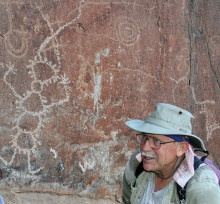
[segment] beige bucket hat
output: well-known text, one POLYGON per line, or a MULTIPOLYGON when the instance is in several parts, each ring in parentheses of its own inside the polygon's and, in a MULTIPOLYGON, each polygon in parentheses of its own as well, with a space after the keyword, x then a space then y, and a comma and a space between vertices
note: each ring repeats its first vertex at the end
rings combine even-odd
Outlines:
POLYGON ((135 120, 127 121, 126 124, 128 127, 136 131, 141 132, 154 134, 171 135, 177 135, 188 136, 190 143, 194 148, 199 149, 206 151, 206 149, 202 140, 197 136, 192 134, 192 127, 191 122, 194 117, 191 113, 183 109, 176 106, 164 103, 157 103, 155 111, 150 114, 145 121, 137 120, 135 120))

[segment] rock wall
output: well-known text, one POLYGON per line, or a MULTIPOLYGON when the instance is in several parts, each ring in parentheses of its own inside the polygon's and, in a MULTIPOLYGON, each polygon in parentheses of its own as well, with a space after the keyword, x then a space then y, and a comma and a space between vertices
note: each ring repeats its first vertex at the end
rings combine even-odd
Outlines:
POLYGON ((1 191, 6 203, 117 203, 121 200, 122 175, 126 162, 131 154, 137 147, 133 132, 124 125, 125 121, 136 118, 145 120, 146 116, 154 109, 155 103, 160 102, 175 104, 192 112, 195 117, 193 131, 203 139, 216 165, 220 166, 219 136, 220 131, 220 4, 218 0, 207 1, 195 0, 174 1, 170 0, 116 0, 59 0, 0 0, 0 80, 0 167, 3 173, 0 183, 1 191))

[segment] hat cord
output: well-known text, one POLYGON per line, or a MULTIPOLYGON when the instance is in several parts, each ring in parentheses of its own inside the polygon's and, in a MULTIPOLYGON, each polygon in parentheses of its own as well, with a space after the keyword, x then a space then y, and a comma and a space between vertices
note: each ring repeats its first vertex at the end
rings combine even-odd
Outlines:
POLYGON ((180 162, 181 157, 179 157, 173 170, 169 176, 167 177, 163 177, 159 175, 159 174, 155 172, 155 173, 159 178, 164 179, 169 179, 174 173, 180 165, 181 164, 181 160, 180 162))

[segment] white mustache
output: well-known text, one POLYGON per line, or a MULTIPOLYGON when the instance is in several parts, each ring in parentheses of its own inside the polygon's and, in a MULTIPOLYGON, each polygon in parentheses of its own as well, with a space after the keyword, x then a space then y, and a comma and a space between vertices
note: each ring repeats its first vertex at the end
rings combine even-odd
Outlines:
POLYGON ((146 157, 154 159, 158 159, 158 156, 156 155, 151 154, 143 151, 141 151, 141 155, 146 157))

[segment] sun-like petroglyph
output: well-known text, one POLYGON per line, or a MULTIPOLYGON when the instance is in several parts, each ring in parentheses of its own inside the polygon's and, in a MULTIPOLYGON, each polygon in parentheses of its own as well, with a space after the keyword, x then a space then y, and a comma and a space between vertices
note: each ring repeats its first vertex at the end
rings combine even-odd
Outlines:
MULTIPOLYGON (((30 60, 28 65, 26 67, 29 71, 30 78, 32 79, 31 88, 22 95, 17 92, 15 85, 9 82, 9 74, 15 74, 17 71, 12 63, 4 65, 7 70, 3 78, 4 81, 17 99, 15 103, 17 114, 15 118, 15 125, 12 129, 13 135, 12 134, 11 146, 14 150, 12 155, 10 161, 6 161, 1 155, 0 159, 6 166, 10 166, 14 161, 17 154, 23 154, 27 156, 29 174, 36 174, 44 167, 34 168, 31 165, 31 159, 35 154, 37 147, 42 144, 38 139, 44 125, 44 119, 54 106, 58 106, 69 101, 70 90, 69 83, 69 79, 65 77, 65 74, 60 74, 60 66, 61 68, 58 42, 56 36, 66 27, 74 23, 76 19, 74 19, 70 22, 67 22, 64 26, 60 27, 55 33, 51 28, 51 36, 48 36, 39 48, 34 59, 30 60), (57 44, 55 51, 58 63, 54 64, 45 57, 42 57, 41 52, 43 52, 46 46, 53 40, 55 40, 57 44), (44 94, 50 85, 57 87, 57 91, 61 90, 62 94, 59 94, 60 98, 54 97, 49 98, 44 94), (26 143, 23 142, 25 139, 26 143)), ((8 51, 16 57, 21 57, 27 52, 27 42, 22 32, 11 30, 6 36, 6 41, 5 45, 8 51), (12 38, 18 41, 11 43, 12 38)), ((79 11, 78 17, 81 15, 79 11)), ((47 21, 49 27, 50 23, 47 21)), ((42 11, 41 14, 44 16, 42 11)), ((81 7, 79 9, 80 12, 81 7)))
POLYGON ((12 164, 14 160, 16 154, 23 153, 21 154, 27 155, 28 161, 28 169, 31 174, 34 174, 40 171, 43 167, 33 170, 30 163, 31 154, 35 155, 36 147, 42 143, 37 139, 41 133, 41 129, 45 126, 43 120, 53 107, 64 103, 69 101, 69 85, 68 87, 69 79, 64 76, 66 75, 59 75, 59 69, 45 58, 35 57, 35 59, 27 66, 30 75, 33 80, 31 84, 31 90, 29 90, 24 94, 22 96, 16 92, 16 89, 8 81, 8 76, 12 73, 17 71, 12 64, 5 65, 8 69, 4 76, 4 81, 15 95, 17 99, 15 103, 17 111, 17 115, 15 119, 15 124, 16 124, 13 128, 14 135, 12 135, 12 139, 11 143, 14 150, 14 154, 11 159, 11 161, 7 162, 1 156, 0 158, 4 163, 7 166, 12 164), (44 96, 44 91, 52 84, 59 85, 62 89, 64 93, 62 98, 56 99, 51 98, 50 101, 44 96), (46 71, 50 70, 48 75, 47 73, 45 79, 45 74, 42 79, 38 74, 37 67, 41 65, 41 72, 44 65, 46 71), (30 145, 25 145, 21 141, 24 140, 29 141, 30 145))
POLYGON ((135 44, 138 40, 140 37, 140 30, 138 25, 136 21, 133 19, 126 16, 127 17, 120 17, 116 22, 116 30, 119 41, 123 44, 127 46, 131 46, 135 44))
MULTIPOLYGON (((12 135, 11 146, 14 150, 12 155, 10 161, 5 160, 4 157, 0 156, 0 160, 8 167, 12 165, 17 154, 22 154, 27 156, 28 170, 31 175, 38 173, 44 167, 35 168, 31 166, 31 158, 33 158, 38 147, 42 143, 38 139, 41 134, 44 127, 47 114, 51 111, 53 107, 61 105, 69 101, 70 91, 69 80, 64 74, 60 74, 61 65, 60 46, 57 37, 62 31, 72 25, 80 18, 85 1, 83 0, 79 2, 78 15, 55 30, 53 29, 49 20, 41 9, 43 5, 39 6, 33 1, 47 25, 50 31, 50 33, 39 47, 34 58, 30 60, 26 67, 29 71, 28 74, 32 80, 30 90, 28 90, 21 96, 17 91, 15 85, 10 83, 9 79, 9 75, 16 74, 17 71, 13 63, 9 63, 4 65, 7 70, 4 76, 4 81, 17 99, 15 102, 17 114, 15 120, 15 125, 11 131, 15 133, 12 135), (55 65, 46 57, 42 55, 51 43, 56 46, 53 46, 57 62, 55 65), (46 93, 50 86, 56 87, 57 92, 62 92, 58 94, 59 98, 51 96, 49 98, 46 93)), ((28 42, 24 32, 11 30, 6 34, 5 46, 10 54, 16 57, 23 57, 27 51, 28 42), (9 41, 17 37, 17 42, 9 41)), ((99 72, 98 64, 94 71, 94 91, 93 95, 94 99, 94 106, 95 118, 93 122, 94 125, 96 121, 99 113, 99 106, 98 102, 100 97, 101 85, 101 76, 99 72)), ((51 147, 53 154, 56 150, 51 147)), ((103 56, 109 54, 105 52, 103 56)), ((58 155, 56 153, 55 159, 58 155)))

